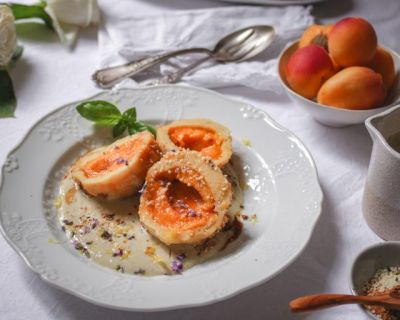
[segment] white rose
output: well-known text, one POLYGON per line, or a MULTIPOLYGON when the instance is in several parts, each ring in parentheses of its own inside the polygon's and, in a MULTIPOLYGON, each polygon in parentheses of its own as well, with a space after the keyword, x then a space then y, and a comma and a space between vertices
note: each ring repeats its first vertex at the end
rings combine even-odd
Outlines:
POLYGON ((14 18, 11 10, 8 6, 4 5, 0 5, 0 67, 7 65, 10 61, 14 52, 17 43, 16 30, 14 22, 14 18))
POLYGON ((47 0, 46 10, 53 20, 53 24, 56 31, 62 42, 70 46, 75 42, 79 28, 82 27, 87 27, 92 24, 97 24, 100 19, 100 13, 96 0, 47 0))

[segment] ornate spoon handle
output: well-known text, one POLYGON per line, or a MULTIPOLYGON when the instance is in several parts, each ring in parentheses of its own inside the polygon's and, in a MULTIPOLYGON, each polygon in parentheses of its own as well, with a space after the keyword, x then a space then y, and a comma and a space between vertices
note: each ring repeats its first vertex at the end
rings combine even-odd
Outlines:
POLYGON ((211 59, 213 57, 209 56, 208 56, 203 58, 196 61, 184 68, 182 68, 171 74, 167 75, 166 75, 155 81, 150 83, 149 85, 155 85, 168 84, 175 83, 181 79, 184 75, 188 73, 192 70, 196 68, 198 66, 211 59))
POLYGON ((128 63, 124 65, 102 69, 95 72, 92 77, 95 82, 102 88, 109 88, 121 81, 134 75, 148 68, 167 60, 172 57, 179 55, 183 55, 193 53, 207 53, 208 55, 212 54, 210 50, 203 48, 193 48, 191 49, 184 49, 171 52, 138 60, 128 63))

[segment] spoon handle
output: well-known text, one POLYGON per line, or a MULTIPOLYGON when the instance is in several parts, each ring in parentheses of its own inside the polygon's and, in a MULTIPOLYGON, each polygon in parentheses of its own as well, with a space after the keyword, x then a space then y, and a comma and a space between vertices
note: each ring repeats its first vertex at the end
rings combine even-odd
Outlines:
POLYGON ((291 301, 289 305, 292 312, 300 312, 317 310, 319 309, 333 307, 338 305, 349 304, 358 304, 379 305, 386 306, 384 305, 393 303, 393 299, 387 295, 371 296, 359 296, 340 294, 319 294, 315 295, 312 295, 300 297, 291 301))
POLYGON ((150 83, 150 85, 154 85, 169 84, 178 82, 183 76, 200 65, 209 60, 213 57, 207 56, 192 63, 186 67, 182 68, 171 74, 167 75, 164 76, 159 79, 155 80, 155 81, 150 83))
POLYGON ((207 53, 208 55, 212 54, 210 50, 205 48, 194 48, 190 49, 184 49, 166 53, 133 61, 129 63, 123 65, 102 69, 97 71, 93 74, 92 78, 100 87, 105 88, 109 88, 123 80, 132 76, 144 70, 169 59, 170 58, 175 56, 188 54, 193 53, 207 53))

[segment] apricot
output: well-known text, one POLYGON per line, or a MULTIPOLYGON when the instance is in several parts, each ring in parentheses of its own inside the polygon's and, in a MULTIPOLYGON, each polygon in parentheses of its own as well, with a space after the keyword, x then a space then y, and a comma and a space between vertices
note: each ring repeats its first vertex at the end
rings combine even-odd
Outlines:
POLYGON ((387 89, 389 89, 395 80, 396 74, 394 61, 392 56, 389 52, 379 46, 372 60, 367 66, 380 74, 381 74, 384 83, 387 89))
POLYGON ((333 60, 339 65, 344 67, 366 65, 371 61, 375 54, 377 47, 377 36, 372 25, 364 19, 351 17, 352 18, 346 18, 341 20, 334 25, 328 36, 328 50, 333 60))
POLYGON ((369 68, 365 67, 354 66, 346 68, 338 72, 323 84, 318 93, 317 98, 318 103, 325 105, 348 109, 367 109, 379 106, 384 102, 385 96, 385 87, 383 83, 382 76, 369 68))
POLYGON ((315 44, 319 45, 324 48, 327 49, 327 37, 333 26, 332 24, 328 25, 322 25, 312 24, 314 25, 310 25, 303 33, 302 36, 299 41, 299 48, 302 48, 311 44, 315 44))
POLYGON ((312 98, 316 96, 320 88, 325 81, 334 74, 334 67, 331 59, 325 49, 315 44, 310 45, 296 50, 290 58, 286 66, 285 71, 286 79, 290 87, 296 92, 306 98, 312 98))

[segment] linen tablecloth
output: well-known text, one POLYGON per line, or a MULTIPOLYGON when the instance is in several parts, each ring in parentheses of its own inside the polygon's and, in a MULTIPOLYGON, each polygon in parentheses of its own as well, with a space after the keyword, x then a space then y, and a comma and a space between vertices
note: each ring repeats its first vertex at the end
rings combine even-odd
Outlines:
MULTIPOLYGON (((246 101, 266 111, 276 120, 299 136, 310 150, 316 163, 325 197, 322 214, 309 244, 301 256, 289 267, 269 282, 225 301, 209 306, 157 313, 134 313, 110 310, 92 305, 50 286, 29 270, 25 264, 0 236, 0 320, 103 319, 240 319, 368 319, 356 306, 346 306, 303 316, 291 315, 288 309, 288 301, 300 295, 322 292, 349 292, 349 275, 351 263, 356 254, 366 246, 381 241, 367 226, 363 219, 360 205, 364 180, 371 149, 371 141, 363 125, 337 129, 320 125, 291 103, 285 96, 239 87, 217 90, 225 95, 246 101)), ((19 40, 26 47, 23 58, 12 72, 18 98, 18 106, 15 119, 0 119, 0 163, 4 162, 7 154, 22 138, 35 122, 53 109, 69 102, 85 98, 99 91, 89 79, 98 64, 96 33, 95 28, 82 31, 75 52, 70 52, 60 45, 55 35, 43 27, 30 24, 18 27, 19 40)), ((340 1, 330 0, 315 6, 313 14, 324 22, 330 22, 344 16, 355 15, 365 17, 373 23, 383 44, 400 52, 398 33, 400 29, 400 2, 395 0, 370 1, 366 0, 340 1)), ((142 4, 146 2, 156 7, 190 8, 201 8, 226 4, 211 1, 161 0, 132 0, 142 4)), ((30 183, 28 178, 20 183, 30 183)), ((114 0, 106 5, 113 6, 114 0)), ((148 14, 144 9, 143 15, 148 14)))

